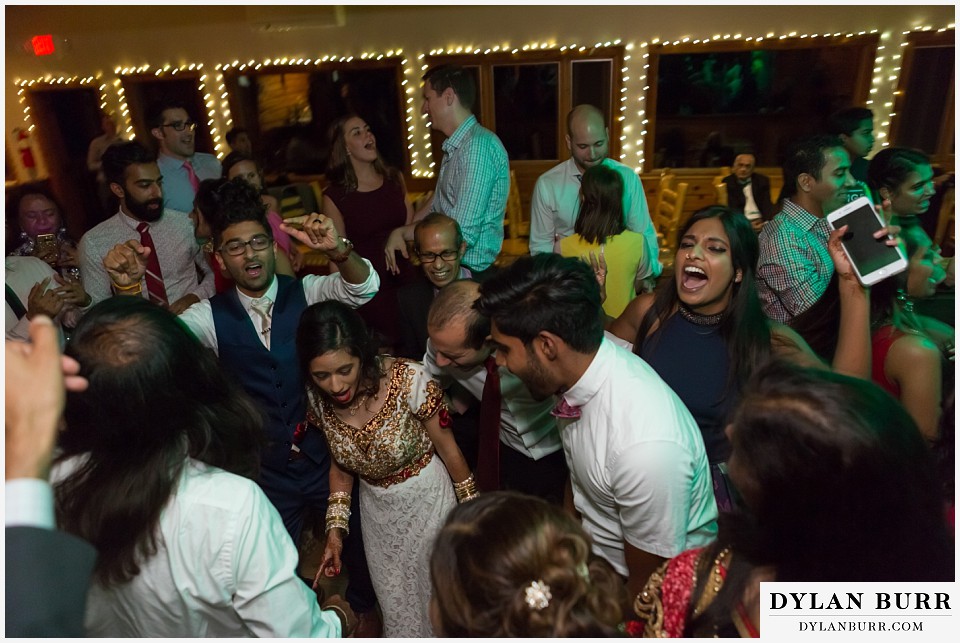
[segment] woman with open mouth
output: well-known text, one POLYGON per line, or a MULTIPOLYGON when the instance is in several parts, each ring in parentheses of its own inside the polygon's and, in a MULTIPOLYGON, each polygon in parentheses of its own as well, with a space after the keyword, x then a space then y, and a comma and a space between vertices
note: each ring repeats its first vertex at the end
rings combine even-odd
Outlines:
MULTIPOLYGON (((634 343, 634 352, 650 364, 688 407, 701 429, 711 468, 718 509, 729 511, 736 505, 736 493, 727 482, 726 465, 731 446, 724 432, 728 417, 752 372, 771 357, 783 357, 803 365, 823 365, 808 344, 788 326, 769 320, 763 313, 756 288, 755 269, 760 251, 757 236, 746 217, 725 207, 713 206, 695 212, 679 231, 673 279, 660 284, 656 292, 637 296, 608 329, 618 337, 634 343)), ((838 345, 833 362, 834 371, 869 379, 869 300, 839 242, 845 228, 832 232, 828 245, 840 283, 841 317, 838 345)))
POLYGON ((343 539, 347 537, 354 477, 360 476, 360 506, 363 541, 373 585, 382 609, 385 637, 431 637, 429 556, 434 537, 455 504, 477 497, 474 479, 454 439, 442 389, 417 362, 378 354, 378 339, 369 332, 357 312, 340 302, 327 301, 311 305, 303 314, 297 332, 297 348, 309 399, 308 430, 323 430, 332 456, 330 471, 330 496, 326 518, 326 547, 316 578, 340 574, 343 539))

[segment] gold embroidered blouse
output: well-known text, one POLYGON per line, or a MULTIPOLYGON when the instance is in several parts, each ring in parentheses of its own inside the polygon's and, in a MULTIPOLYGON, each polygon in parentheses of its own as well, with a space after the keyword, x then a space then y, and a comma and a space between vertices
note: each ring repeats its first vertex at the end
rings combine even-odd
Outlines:
POLYGON ((394 483, 415 474, 430 460, 425 456, 434 449, 423 422, 437 413, 444 405, 443 392, 438 382, 429 376, 420 363, 397 357, 390 369, 383 407, 361 428, 354 427, 342 421, 336 414, 331 403, 308 386, 308 422, 324 431, 333 457, 339 466, 357 474, 372 483, 400 474, 394 483), (411 465, 414 470, 404 472, 411 465))

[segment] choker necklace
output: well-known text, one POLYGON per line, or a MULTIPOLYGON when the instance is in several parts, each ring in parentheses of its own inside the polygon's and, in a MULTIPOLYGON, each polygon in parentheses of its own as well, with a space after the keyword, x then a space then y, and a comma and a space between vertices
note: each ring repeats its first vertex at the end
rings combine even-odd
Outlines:
POLYGON ((681 303, 678 306, 678 311, 683 318, 691 323, 700 326, 714 326, 720 323, 724 316, 725 312, 709 315, 705 315, 694 312, 681 303))

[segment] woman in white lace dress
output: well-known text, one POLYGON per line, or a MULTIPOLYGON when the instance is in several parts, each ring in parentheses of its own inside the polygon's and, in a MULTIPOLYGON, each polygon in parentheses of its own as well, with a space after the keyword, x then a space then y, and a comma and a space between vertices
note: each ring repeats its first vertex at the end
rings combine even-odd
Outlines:
POLYGON ((328 300, 309 307, 302 316, 297 335, 298 354, 309 396, 308 430, 324 430, 333 459, 330 472, 330 497, 326 519, 327 542, 317 577, 337 575, 350 512, 350 495, 355 474, 360 476, 360 506, 365 554, 383 615, 385 637, 432 637, 428 611, 430 598, 429 553, 435 535, 456 503, 476 496, 473 477, 452 435, 450 419, 439 384, 428 376, 419 363, 377 354, 378 341, 370 335, 358 314, 342 303, 328 300))

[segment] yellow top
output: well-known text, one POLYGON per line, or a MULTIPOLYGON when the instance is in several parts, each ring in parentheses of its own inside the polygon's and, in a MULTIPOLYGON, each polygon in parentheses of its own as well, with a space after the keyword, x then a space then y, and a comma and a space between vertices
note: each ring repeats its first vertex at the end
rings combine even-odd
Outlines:
MULTIPOLYGON (((616 318, 621 314, 628 303, 636 296, 635 283, 638 270, 641 265, 646 263, 643 235, 626 229, 619 235, 608 237, 604 244, 604 256, 607 268, 606 281, 606 298, 603 304, 604 311, 609 316, 616 318)), ((565 257, 582 257, 587 260, 591 251, 599 256, 600 244, 588 244, 578 233, 559 241, 560 254, 565 257)))

